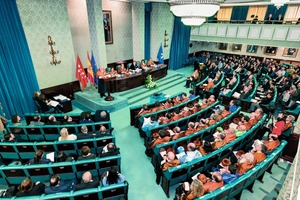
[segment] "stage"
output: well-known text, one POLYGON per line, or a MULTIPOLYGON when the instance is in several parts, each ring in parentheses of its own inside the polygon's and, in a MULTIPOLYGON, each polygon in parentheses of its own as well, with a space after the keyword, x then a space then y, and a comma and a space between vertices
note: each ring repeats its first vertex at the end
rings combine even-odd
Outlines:
POLYGON ((102 110, 108 110, 109 112, 113 112, 123 108, 127 106, 131 106, 144 104, 150 102, 150 98, 152 97, 154 93, 163 93, 167 95, 165 96, 171 95, 177 92, 173 88, 179 85, 184 85, 185 81, 185 78, 183 74, 172 70, 168 70, 167 76, 156 81, 158 85, 157 89, 150 90, 145 87, 145 85, 140 86, 133 89, 128 90, 121 92, 117 92, 111 93, 111 96, 114 97, 114 101, 105 101, 104 98, 100 98, 100 94, 97 91, 97 89, 93 90, 88 89, 82 92, 82 91, 74 93, 74 98, 75 98, 72 102, 73 108, 73 112, 89 111, 102 110))

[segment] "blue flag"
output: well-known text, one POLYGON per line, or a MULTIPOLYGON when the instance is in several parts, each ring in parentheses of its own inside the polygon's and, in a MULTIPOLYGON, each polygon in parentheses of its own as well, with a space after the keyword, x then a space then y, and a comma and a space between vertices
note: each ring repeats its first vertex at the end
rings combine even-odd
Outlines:
POLYGON ((157 56, 158 61, 160 64, 164 64, 163 50, 162 45, 161 43, 157 56))
POLYGON ((92 53, 91 60, 92 69, 94 74, 94 80, 96 84, 98 84, 98 80, 96 76, 97 69, 98 71, 97 65, 95 61, 95 59, 93 55, 93 51, 92 53))

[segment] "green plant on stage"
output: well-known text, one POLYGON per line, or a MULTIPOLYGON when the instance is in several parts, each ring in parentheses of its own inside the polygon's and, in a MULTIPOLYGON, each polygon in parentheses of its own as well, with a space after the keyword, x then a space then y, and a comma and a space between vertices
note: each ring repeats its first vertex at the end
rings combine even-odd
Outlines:
POLYGON ((157 84, 153 79, 151 75, 148 75, 146 78, 145 82, 146 88, 151 89, 149 90, 153 89, 156 89, 158 87, 157 84))

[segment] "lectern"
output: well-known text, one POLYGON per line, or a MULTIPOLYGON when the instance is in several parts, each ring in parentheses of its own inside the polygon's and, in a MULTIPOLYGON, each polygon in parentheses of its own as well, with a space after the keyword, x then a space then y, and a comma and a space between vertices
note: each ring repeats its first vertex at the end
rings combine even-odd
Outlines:
POLYGON ((110 83, 116 80, 116 77, 108 77, 110 78, 105 78, 103 79, 106 84, 108 95, 105 99, 105 101, 113 101, 114 99, 115 98, 110 95, 111 88, 110 90, 110 83))

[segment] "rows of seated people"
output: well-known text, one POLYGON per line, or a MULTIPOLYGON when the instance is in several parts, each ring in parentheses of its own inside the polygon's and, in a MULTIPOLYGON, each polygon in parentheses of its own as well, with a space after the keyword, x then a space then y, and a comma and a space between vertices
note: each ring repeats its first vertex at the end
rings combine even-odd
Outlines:
POLYGON ((3 194, 2 192, 2 197, 11 197, 15 196, 20 197, 29 196, 33 196, 45 194, 55 194, 65 192, 82 190, 90 188, 98 188, 100 185, 103 186, 119 183, 126 181, 124 175, 118 172, 115 167, 111 167, 108 171, 104 172, 101 177, 93 177, 91 172, 87 171, 82 174, 81 181, 74 178, 70 180, 63 180, 59 174, 55 174, 50 177, 49 184, 38 181, 34 183, 30 178, 27 178, 20 183, 20 185, 13 185, 8 188, 3 194))
POLYGON ((58 125, 79 124, 91 123, 95 122, 108 121, 110 120, 109 113, 106 111, 102 111, 100 112, 96 112, 95 115, 91 115, 91 113, 89 112, 84 112, 80 115, 76 116, 75 114, 73 117, 67 114, 65 115, 55 115, 51 114, 47 115, 42 115, 36 114, 32 115, 28 114, 25 114, 25 120, 27 124, 23 124, 21 120, 21 117, 17 115, 13 115, 11 118, 11 123, 16 126, 19 125, 39 125, 37 126, 44 125, 58 125), (73 118, 74 117, 77 119, 73 120, 73 118))
MULTIPOLYGON (((155 116, 152 115, 148 117, 143 117, 143 123, 140 130, 145 132, 158 126, 162 124, 168 125, 167 124, 173 121, 177 121, 181 119, 189 116, 202 110, 215 103, 215 99, 214 95, 212 95, 207 99, 203 99, 200 103, 197 98, 194 102, 190 103, 186 106, 184 106, 181 110, 177 109, 175 109, 171 112, 169 111, 165 113, 166 114, 158 117, 160 118, 156 119, 155 120, 155 116)), ((156 109, 163 108, 164 108, 162 105, 158 104, 157 105, 156 109)))

